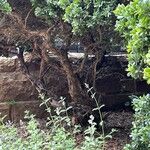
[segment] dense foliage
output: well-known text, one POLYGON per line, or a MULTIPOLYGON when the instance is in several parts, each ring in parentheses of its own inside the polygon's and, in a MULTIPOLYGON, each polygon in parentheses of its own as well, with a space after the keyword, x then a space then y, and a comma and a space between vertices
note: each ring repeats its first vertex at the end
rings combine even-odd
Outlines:
POLYGON ((31 0, 32 3, 35 8, 35 11, 36 15, 41 16, 46 19, 47 22, 49 22, 53 19, 58 20, 56 19, 61 19, 70 24, 71 24, 73 33, 82 35, 83 33, 87 32, 88 29, 91 29, 101 25, 108 24, 111 20, 110 21, 111 12, 114 8, 116 5, 116 0, 104 0, 106 1, 100 0, 94 0, 96 1, 88 0, 83 1, 79 0, 73 0, 75 1, 69 0, 51 0, 45 1, 31 0))
POLYGON ((132 131, 130 137, 131 135, 131 144, 126 145, 125 150, 149 150, 150 148, 150 109, 150 96, 148 93, 147 95, 139 97, 134 97, 133 100, 133 104, 135 112, 134 117, 135 121, 133 123, 132 131))
POLYGON ((117 17, 116 30, 118 30, 123 36, 126 40, 127 44, 128 60, 129 64, 128 65, 129 76, 130 75, 135 78, 145 78, 150 84, 150 60, 149 62, 150 56, 150 7, 150 1, 148 0, 135 0, 132 2, 130 2, 130 4, 126 6, 122 4, 118 6, 116 10, 114 11, 117 17))
MULTIPOLYGON (((115 11, 114 11, 116 15, 118 20, 116 24, 116 30, 118 30, 123 36, 126 40, 128 56, 128 67, 129 75, 130 75, 135 78, 146 79, 149 84, 150 84, 150 1, 148 0, 135 0, 132 2, 130 2, 130 4, 126 6, 124 5, 119 5, 115 11)), ((150 110, 150 96, 148 93, 148 95, 141 97, 137 97, 133 98, 133 105, 135 112, 132 130, 131 135, 131 143, 125 146, 125 150, 149 150, 150 148, 150 110)))

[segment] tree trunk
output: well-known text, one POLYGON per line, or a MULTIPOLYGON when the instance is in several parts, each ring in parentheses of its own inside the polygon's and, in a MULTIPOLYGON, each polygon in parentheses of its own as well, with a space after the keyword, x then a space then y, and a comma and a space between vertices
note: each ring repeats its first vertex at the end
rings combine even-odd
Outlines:
POLYGON ((88 105, 89 107, 90 103, 90 99, 88 95, 84 89, 82 89, 81 84, 77 76, 74 72, 73 67, 72 67, 70 62, 69 61, 68 56, 66 55, 61 54, 60 59, 62 65, 67 77, 68 85, 69 89, 69 93, 73 102, 84 105, 88 105))

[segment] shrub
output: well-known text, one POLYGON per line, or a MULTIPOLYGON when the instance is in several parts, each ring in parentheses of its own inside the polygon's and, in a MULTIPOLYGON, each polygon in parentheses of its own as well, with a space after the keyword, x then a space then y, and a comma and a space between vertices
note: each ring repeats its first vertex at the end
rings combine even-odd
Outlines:
MULTIPOLYGON (((115 13, 117 17, 116 28, 122 35, 125 38, 127 47, 128 57, 128 74, 135 78, 146 79, 148 84, 150 84, 150 30, 150 1, 148 0, 134 0, 125 6, 123 4, 118 6, 114 12, 115 13)), ((148 95, 141 97, 134 97, 133 100, 133 104, 135 112, 135 120, 133 121, 133 125, 131 135, 131 144, 129 144, 125 146, 125 150, 149 150, 150 148, 150 96, 148 93, 148 95)))
POLYGON ((135 111, 133 125, 131 135, 130 134, 131 139, 131 143, 126 145, 124 149, 127 150, 149 150, 150 148, 150 110, 149 112, 150 104, 150 94, 145 95, 140 97, 134 97, 133 100, 133 106, 135 111))
POLYGON ((150 47, 150 18, 149 14, 150 10, 150 1, 148 0, 133 0, 130 4, 126 6, 122 4, 118 6, 114 12, 116 14, 117 18, 116 26, 116 30, 119 31, 126 40, 127 49, 128 55, 128 60, 129 64, 128 65, 128 69, 129 75, 130 75, 135 78, 140 78, 144 77, 150 84, 150 73, 149 69, 150 63, 149 59, 150 47))

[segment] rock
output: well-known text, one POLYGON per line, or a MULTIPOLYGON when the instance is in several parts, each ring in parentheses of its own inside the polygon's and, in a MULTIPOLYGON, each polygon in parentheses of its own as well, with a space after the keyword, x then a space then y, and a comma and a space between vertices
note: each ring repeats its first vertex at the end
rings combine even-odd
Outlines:
POLYGON ((140 92, 141 93, 146 94, 150 92, 150 85, 145 82, 147 81, 137 81, 136 84, 136 92, 140 92))
POLYGON ((13 100, 18 101, 23 101, 23 100, 27 101, 32 99, 36 99, 38 96, 37 92, 33 86, 32 86, 30 82, 27 78, 25 78, 27 77, 20 72, 12 72, 8 73, 0 73, 0 102, 4 102, 13 100))
POLYGON ((125 92, 135 93, 136 91, 136 81, 133 79, 123 79, 119 82, 122 82, 120 83, 122 87, 122 91, 125 92))
MULTIPOLYGON (((17 101, 29 101, 34 99, 34 100, 38 99, 38 93, 35 88, 28 79, 22 72, 21 69, 20 64, 16 56, 12 57, 13 58, 0 57, 0 102, 5 102, 14 100, 17 101)), ((68 95, 67 81, 65 75, 63 70, 62 72, 61 66, 56 59, 52 58, 51 62, 52 64, 47 73, 45 74, 44 79, 46 86, 47 92, 49 96, 59 100, 59 97, 62 96, 67 97, 68 95)), ((36 59, 32 59, 32 55, 28 54, 25 54, 24 57, 30 73, 35 79, 35 80, 38 79, 39 69, 40 60, 36 59)))
POLYGON ((0 57, 0 73, 5 72, 13 72, 18 68, 19 64, 17 57, 8 58, 4 57, 0 57))
POLYGON ((45 111, 46 107, 45 105, 44 107, 44 105, 40 107, 40 103, 42 102, 35 100, 31 101, 21 101, 17 102, 13 101, 9 102, 0 103, 0 119, 5 116, 4 121, 10 120, 11 121, 15 122, 19 122, 19 121, 24 119, 25 113, 26 109, 27 110, 32 114, 39 118, 39 119, 43 119, 47 117, 48 115, 49 114, 45 111))
POLYGON ((37 91, 35 89, 27 78, 21 71, 19 62, 17 58, 17 57, 8 58, 2 57, 0 57, 0 102, 5 102, 14 100, 17 101, 28 101, 32 99, 37 99, 38 97, 37 91))

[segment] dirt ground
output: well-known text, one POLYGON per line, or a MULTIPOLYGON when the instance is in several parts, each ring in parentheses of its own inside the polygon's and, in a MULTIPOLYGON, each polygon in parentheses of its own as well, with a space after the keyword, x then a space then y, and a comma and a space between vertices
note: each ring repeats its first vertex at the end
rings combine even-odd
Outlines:
POLYGON ((130 129, 118 129, 118 130, 113 136, 113 138, 107 141, 105 150, 123 150, 124 145, 128 143, 129 143, 130 139, 129 140, 130 129))
POLYGON ((112 128, 116 129, 117 130, 113 135, 112 139, 111 139, 107 141, 105 150, 123 150, 124 145, 130 142, 130 136, 129 138, 130 132, 130 130, 132 126, 133 116, 133 112, 127 111, 123 111, 125 110, 118 112, 110 112, 112 113, 108 116, 106 121, 105 124, 106 129, 104 130, 106 131, 112 128))

